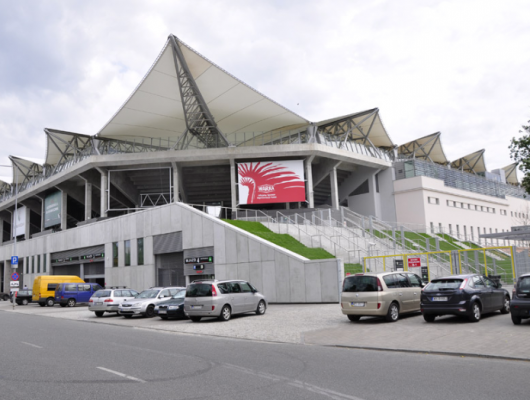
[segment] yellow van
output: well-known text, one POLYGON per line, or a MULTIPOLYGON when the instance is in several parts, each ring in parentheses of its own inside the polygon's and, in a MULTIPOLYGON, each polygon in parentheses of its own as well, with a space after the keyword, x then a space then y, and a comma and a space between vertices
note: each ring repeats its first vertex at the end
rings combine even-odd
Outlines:
POLYGON ((38 276, 34 279, 32 301, 38 302, 41 307, 48 306, 53 306, 55 302, 55 289, 58 283, 85 283, 80 277, 69 275, 45 275, 41 276, 38 276))

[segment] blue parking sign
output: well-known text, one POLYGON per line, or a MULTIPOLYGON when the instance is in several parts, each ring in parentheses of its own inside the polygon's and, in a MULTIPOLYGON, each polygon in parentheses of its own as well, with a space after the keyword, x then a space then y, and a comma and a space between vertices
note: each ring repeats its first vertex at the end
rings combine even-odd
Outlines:
POLYGON ((18 256, 12 256, 11 259, 11 265, 18 265, 18 256))

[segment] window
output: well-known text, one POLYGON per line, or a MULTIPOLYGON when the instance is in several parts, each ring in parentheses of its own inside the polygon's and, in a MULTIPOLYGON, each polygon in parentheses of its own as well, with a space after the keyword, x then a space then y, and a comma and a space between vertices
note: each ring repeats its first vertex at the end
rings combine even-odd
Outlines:
POLYGON ((33 256, 31 257, 32 261, 32 273, 35 273, 35 257, 33 256))
POLYGON ((125 266, 130 266, 131 264, 131 247, 130 240, 126 240, 124 243, 125 251, 125 266))
POLYGON ((439 230, 439 233, 442 233, 442 225, 440 222, 438 226, 439 230))
POLYGON ((452 226, 453 225, 449 224, 449 234, 452 235, 452 226))
POLYGON ((47 289, 47 291, 55 291, 56 288, 58 284, 54 283, 49 283, 47 289))
POLYGON ((421 281, 419 277, 416 275, 411 273, 409 274, 408 275, 409 279, 412 286, 413 287, 422 287, 421 281))
POLYGON ((77 291, 77 285, 75 284, 65 284, 64 287, 64 291, 77 291))
POLYGON ((170 289, 165 289, 161 291, 159 298, 162 298, 171 297, 169 290, 170 289))
POLYGON ((143 238, 139 238, 138 240, 137 238, 137 265, 144 265, 144 240, 143 238))
POLYGON ((473 227, 471 225, 470 228, 471 240, 475 240, 474 239, 473 227))
POLYGON ((243 293, 248 293, 252 292, 252 291, 248 283, 244 282, 241 282, 240 285, 242 292, 243 293))
POLYGON ((513 211, 511 211, 511 217, 513 217, 513 211))
POLYGON ((434 204, 439 205, 439 198, 429 197, 428 198, 428 203, 430 204, 434 204))
POLYGON ((113 254, 113 267, 118 267, 118 244, 117 242, 113 242, 112 244, 113 254))
POLYGON ((473 286, 476 288, 480 288, 484 287, 484 283, 482 282, 481 278, 477 276, 473 276, 472 278, 473 286))
POLYGON ((435 233, 434 230, 434 223, 432 222, 430 222, 431 233, 435 234, 433 233, 435 233))
POLYGON ((45 253, 43 256, 43 272, 46 273, 47 267, 47 256, 45 253))
POLYGON ((497 213, 496 212, 496 209, 495 208, 491 208, 493 214, 497 213))
POLYGON ((230 293, 231 289, 231 286, 227 283, 219 283, 218 285, 219 291, 220 289, 221 294, 226 294, 230 293))
POLYGON ((468 205, 468 209, 471 209, 469 210, 473 209, 473 205, 469 204, 468 205))
POLYGON ((350 276, 345 279, 344 283, 344 287, 343 292, 378 292, 377 283, 377 278, 370 276, 350 276))
POLYGON ((37 273, 40 273, 40 266, 41 268, 40 261, 40 255, 37 255, 37 273))
POLYGON ((464 238, 467 239, 467 232, 465 224, 463 227, 464 233, 464 238))
POLYGON ((411 285, 406 275, 404 274, 396 274, 397 284, 398 282, 398 287, 403 288, 411 287, 411 285))
POLYGON ((376 174, 375 177, 376 192, 379 193, 379 178, 378 180, 379 174, 376 174))
POLYGON ((78 285, 78 290, 80 291, 87 292, 91 291, 90 285, 87 284, 83 285, 79 284, 81 285, 78 285))
POLYGON ((26 267, 26 273, 29 274, 29 257, 26 257, 26 263, 25 261, 26 267))
POLYGON ((396 279, 394 274, 390 275, 383 276, 383 279, 386 285, 389 289, 399 288, 399 285, 396 279))

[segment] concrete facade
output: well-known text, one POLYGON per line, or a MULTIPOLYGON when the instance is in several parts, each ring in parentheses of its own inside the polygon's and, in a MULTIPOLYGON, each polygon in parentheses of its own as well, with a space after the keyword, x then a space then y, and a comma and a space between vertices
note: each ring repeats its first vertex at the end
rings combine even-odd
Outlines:
MULTIPOLYGON (((33 238, 17 243, 17 254, 24 259, 39 255, 47 260, 46 272, 32 272, 24 266, 16 270, 22 277, 22 283, 31 287, 35 276, 51 274, 50 259, 52 253, 100 245, 105 245, 105 284, 110 285, 123 285, 140 290, 156 285, 155 256, 153 252, 153 236, 181 231, 183 250, 214 246, 215 270, 215 279, 241 279, 248 280, 265 294, 269 302, 288 303, 338 302, 343 270, 342 260, 336 259, 311 261, 182 203, 174 203, 118 217, 108 219, 67 230, 33 238), (137 265, 136 246, 131 245, 131 266, 124 266, 124 241, 129 240, 134 244, 138 238, 144 238, 144 265, 137 265), (118 242, 118 267, 113 267, 112 244, 118 242)), ((14 251, 12 243, 0 247, 0 260, 4 260, 4 281, 8 282, 11 271, 9 260, 14 251)))

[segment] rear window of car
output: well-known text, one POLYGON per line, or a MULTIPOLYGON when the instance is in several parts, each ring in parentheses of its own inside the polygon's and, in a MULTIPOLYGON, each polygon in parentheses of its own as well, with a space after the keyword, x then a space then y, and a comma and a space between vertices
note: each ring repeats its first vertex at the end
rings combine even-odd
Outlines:
POLYGON ((530 291, 530 276, 528 277, 523 277, 519 282, 518 288, 520 292, 525 293, 529 293, 530 291))
POLYGON ((424 288, 424 291, 430 292, 437 291, 451 290, 458 289, 464 280, 460 279, 445 279, 443 280, 434 280, 424 288))
POLYGON ((210 284, 192 284, 187 287, 186 292, 186 297, 208 297, 212 296, 212 285, 210 284))
POLYGON ((99 297, 97 298, 104 297, 110 297, 111 295, 111 291, 109 290, 98 290, 100 291, 96 291, 93 295, 93 297, 99 297))
POLYGON ((378 290, 377 285, 377 278, 372 276, 354 276, 352 277, 347 277, 344 282, 343 292, 375 292, 378 290))

